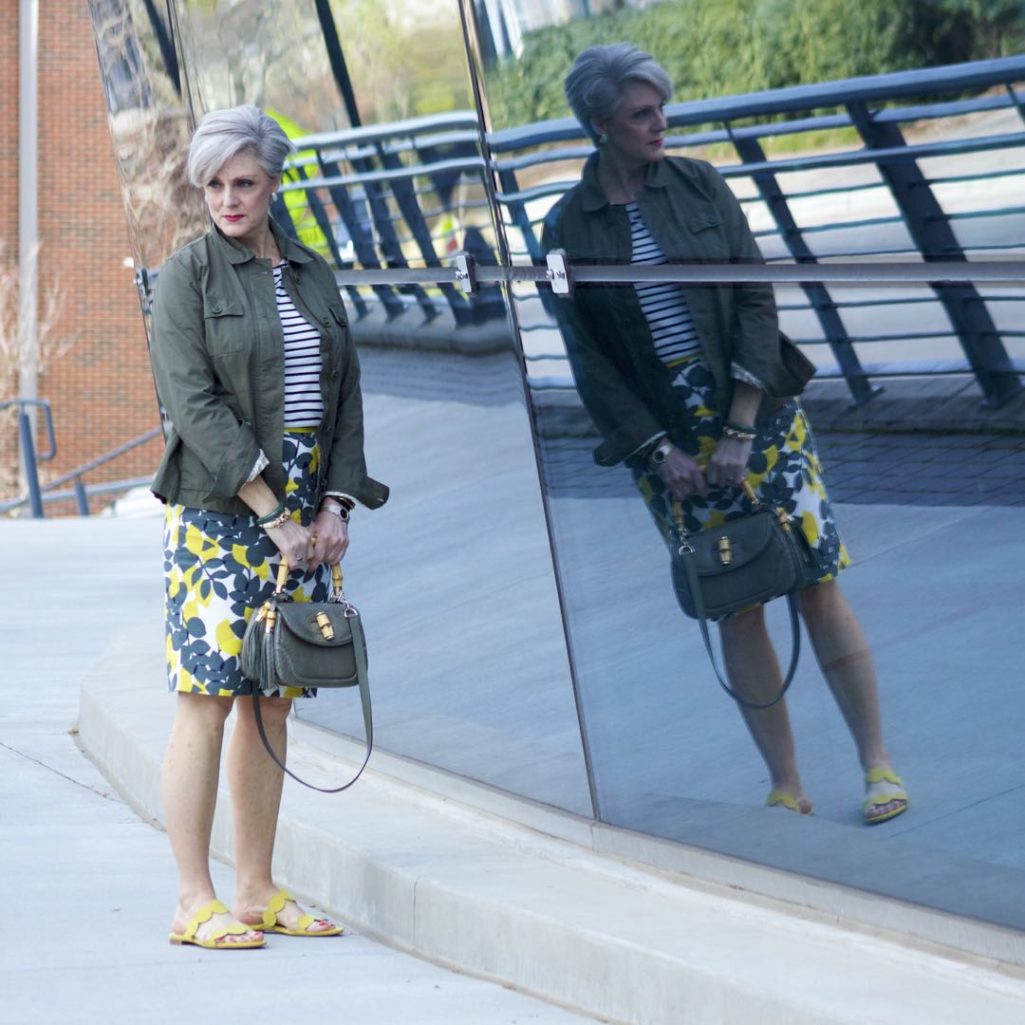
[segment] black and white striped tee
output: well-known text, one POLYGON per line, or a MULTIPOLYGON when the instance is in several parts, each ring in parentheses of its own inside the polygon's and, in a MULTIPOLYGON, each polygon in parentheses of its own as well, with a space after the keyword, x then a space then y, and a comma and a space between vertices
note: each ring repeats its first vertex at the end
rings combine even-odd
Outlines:
MULTIPOLYGON (((635 287, 642 311, 650 329, 657 354, 665 364, 672 364, 684 358, 700 354, 701 346, 686 299, 679 285, 670 282, 660 283, 637 283, 635 287)), ((631 229, 632 252, 631 263, 654 265, 667 263, 666 259, 641 217, 638 204, 634 202, 625 205, 631 229)))
POLYGON ((284 388, 284 423, 286 427, 318 427, 323 416, 323 401, 320 387, 321 361, 319 331, 310 325, 295 305, 282 284, 283 264, 273 268, 276 304, 284 338, 285 383, 284 388))

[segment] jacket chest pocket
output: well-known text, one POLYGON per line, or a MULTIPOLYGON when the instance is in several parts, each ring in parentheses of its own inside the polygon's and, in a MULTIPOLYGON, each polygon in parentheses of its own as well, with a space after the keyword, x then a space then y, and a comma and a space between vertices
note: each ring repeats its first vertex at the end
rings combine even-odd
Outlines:
POLYGON ((240 302, 207 296, 204 300, 204 321, 207 349, 212 358, 223 357, 240 351, 244 348, 246 334, 244 326, 245 309, 240 302))
POLYGON ((684 222, 690 238, 684 240, 684 245, 692 250, 694 258, 705 261, 726 262, 732 257, 721 216, 714 210, 695 212, 684 222))

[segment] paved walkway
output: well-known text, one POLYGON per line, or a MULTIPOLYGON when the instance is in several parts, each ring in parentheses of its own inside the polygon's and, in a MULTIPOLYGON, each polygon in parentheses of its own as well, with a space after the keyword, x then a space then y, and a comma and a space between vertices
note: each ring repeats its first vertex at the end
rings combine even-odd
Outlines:
MULTIPOLYGON (((275 937, 271 949, 248 952, 211 952, 171 946, 166 939, 175 900, 175 872, 166 836, 136 816, 75 744, 81 681, 121 626, 160 614, 154 521, 94 520, 0 523, 0 606, 3 610, 0 639, 5 677, 18 696, 6 700, 0 720, 0 867, 7 896, 7 924, 0 940, 0 1020, 16 1025, 111 1025, 116 1022, 161 1025, 182 1022, 326 1020, 361 1025, 568 1025, 585 1019, 500 986, 446 970, 356 934, 319 941, 275 937)), ((216 880, 223 900, 231 900, 231 871, 217 863, 216 880)), ((140 678, 130 685, 151 690, 158 681, 140 678)))
MULTIPOLYGON (((836 502, 863 505, 897 505, 963 507, 988 506, 1025 506, 1025 434, 976 433, 828 431, 816 430, 815 434, 831 498, 836 502)), ((589 438, 554 438, 542 442, 546 458, 546 482, 556 495, 575 497, 615 497, 635 494, 629 472, 595 467, 591 454, 596 442, 589 438)))

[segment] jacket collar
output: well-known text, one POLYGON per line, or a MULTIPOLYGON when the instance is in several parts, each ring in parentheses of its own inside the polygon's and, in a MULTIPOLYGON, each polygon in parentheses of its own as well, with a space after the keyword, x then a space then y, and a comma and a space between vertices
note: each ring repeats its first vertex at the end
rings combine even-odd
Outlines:
MULTIPOLYGON (((268 221, 283 259, 290 263, 303 264, 310 262, 311 255, 288 235, 272 217, 268 221)), ((211 236, 231 264, 240 264, 257 259, 251 250, 242 243, 225 236, 215 224, 211 236)))
MULTIPOLYGON (((585 211, 592 212, 610 205, 598 180, 597 173, 599 155, 596 151, 588 157, 583 170, 581 180, 581 202, 585 211)), ((667 158, 648 163, 646 170, 644 188, 664 188, 669 184, 667 158)))

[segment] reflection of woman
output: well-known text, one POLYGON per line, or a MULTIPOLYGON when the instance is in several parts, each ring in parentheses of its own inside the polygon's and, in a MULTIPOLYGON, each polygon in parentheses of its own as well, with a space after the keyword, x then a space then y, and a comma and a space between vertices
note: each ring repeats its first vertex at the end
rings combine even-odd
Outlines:
MULTIPOLYGON (((669 536, 673 498, 682 500, 687 530, 701 529, 742 512, 736 486, 746 478, 760 495, 786 507, 801 525, 822 571, 818 582, 801 592, 801 610, 818 660, 854 738, 865 775, 864 822, 878 823, 904 812, 908 800, 883 744, 873 663, 869 647, 834 578, 848 560, 832 518, 809 426, 794 396, 800 389, 783 363, 772 290, 767 286, 692 287, 641 284, 626 288, 577 286, 574 301, 566 306, 567 346, 580 394, 604 440, 594 456, 602 466, 626 461, 663 536, 669 536)), ((545 220, 544 248, 563 248, 571 261, 632 263, 760 261, 760 255, 737 201, 719 174, 705 162, 665 156, 663 107, 672 92, 668 75, 649 55, 626 43, 594 47, 579 55, 565 82, 568 101, 598 150, 585 164, 582 181, 561 199, 545 220)), ((720 622, 726 663, 735 687, 756 704, 772 699, 782 680, 760 606, 720 622)), ((742 712, 772 777, 768 803, 808 814, 812 807, 801 786, 786 706, 781 702, 768 709, 742 712)))
MULTIPOLYGON (((388 490, 366 476, 358 363, 333 274, 317 254, 288 238, 268 216, 289 142, 275 122, 250 105, 205 115, 192 140, 187 164, 190 181, 201 188, 214 226, 204 237, 175 253, 161 270, 153 311, 151 353, 158 392, 172 424, 153 490, 168 503, 165 526, 166 642, 170 689, 177 694, 176 715, 163 769, 164 811, 181 880, 171 939, 218 949, 263 946, 265 930, 322 938, 342 931, 330 922, 307 914, 271 880, 271 863, 283 776, 262 748, 249 697, 251 685, 238 668, 242 636, 249 613, 272 591, 278 559, 305 573, 293 592, 297 600, 325 600, 330 586, 330 565, 340 560, 348 547, 348 518, 355 499, 372 508, 384 503, 388 490), (236 721, 227 757, 235 842, 236 884, 233 913, 217 900, 209 871, 209 850, 224 724, 234 706, 236 721)), ((293 697, 310 695, 289 687, 261 701, 268 734, 280 758, 285 757, 286 719, 293 697)))

